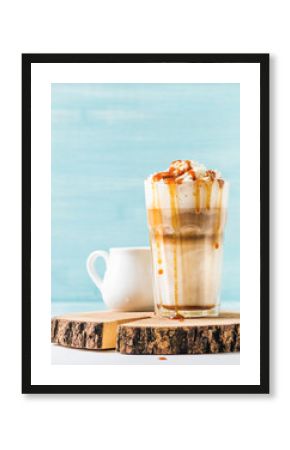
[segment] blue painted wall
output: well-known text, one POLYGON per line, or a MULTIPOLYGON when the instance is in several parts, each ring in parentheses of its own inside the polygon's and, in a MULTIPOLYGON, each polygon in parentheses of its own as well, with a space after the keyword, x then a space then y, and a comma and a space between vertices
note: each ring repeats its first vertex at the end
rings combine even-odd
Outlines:
POLYGON ((85 262, 88 255, 93 249, 108 249, 114 246, 139 246, 148 245, 143 181, 149 173, 167 168, 171 161, 177 159, 193 159, 220 170, 225 178, 230 181, 230 194, 229 211, 225 242, 222 300, 239 302, 239 187, 240 96, 239 84, 52 84, 51 98, 52 102, 52 301, 102 301, 99 292, 86 273, 85 262))

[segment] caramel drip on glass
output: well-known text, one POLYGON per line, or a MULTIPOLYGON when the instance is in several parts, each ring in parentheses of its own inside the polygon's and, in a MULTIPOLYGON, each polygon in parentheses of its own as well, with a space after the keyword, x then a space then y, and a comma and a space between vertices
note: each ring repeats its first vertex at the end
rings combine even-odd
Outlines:
POLYGON ((201 184, 200 180, 196 180, 195 183, 195 212, 199 214, 200 212, 200 190, 201 184))
POLYGON ((179 232, 179 222, 177 202, 176 189, 176 185, 177 184, 173 183, 168 184, 169 188, 170 197, 171 215, 172 226, 174 231, 175 238, 174 239, 174 250, 173 257, 174 279, 174 293, 175 307, 176 315, 178 315, 178 275, 177 252, 177 247, 179 243, 179 239, 177 235, 179 232))
POLYGON ((221 226, 222 208, 223 188, 224 184, 223 180, 217 180, 218 186, 218 194, 217 213, 217 218, 215 226, 214 239, 213 247, 217 250, 220 246, 220 228, 221 226))
MULTIPOLYGON (((161 251, 161 243, 163 239, 162 231, 156 230, 156 227, 158 227, 162 226, 162 214, 160 208, 158 196, 158 192, 156 190, 156 186, 154 182, 152 183, 153 203, 153 212, 152 223, 157 251, 157 263, 159 266, 162 262, 161 251)), ((159 302, 162 307, 162 298, 161 293, 159 288, 159 302)), ((162 275, 164 270, 159 267, 158 271, 158 275, 162 275)))
POLYGON ((213 183, 211 180, 205 183, 206 189, 206 209, 209 210, 211 205, 211 201, 212 187, 213 183))
POLYGON ((155 227, 156 227, 161 224, 162 224, 162 217, 161 212, 159 206, 158 198, 156 190, 156 186, 155 183, 152 183, 153 201, 152 219, 152 223, 151 224, 155 232, 155 227))

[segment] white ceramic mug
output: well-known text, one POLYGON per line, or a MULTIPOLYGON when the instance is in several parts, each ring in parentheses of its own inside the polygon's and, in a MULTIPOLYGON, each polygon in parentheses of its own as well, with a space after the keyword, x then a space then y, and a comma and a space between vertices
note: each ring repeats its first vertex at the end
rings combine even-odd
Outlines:
POLYGON ((109 252, 100 250, 95 251, 90 254, 87 260, 87 270, 92 280, 100 290, 105 304, 111 309, 121 311, 153 311, 154 307, 152 283, 151 253, 149 247, 126 247, 122 248, 111 248, 109 252), (97 258, 103 258, 107 267, 103 279, 99 275, 94 264, 97 258))

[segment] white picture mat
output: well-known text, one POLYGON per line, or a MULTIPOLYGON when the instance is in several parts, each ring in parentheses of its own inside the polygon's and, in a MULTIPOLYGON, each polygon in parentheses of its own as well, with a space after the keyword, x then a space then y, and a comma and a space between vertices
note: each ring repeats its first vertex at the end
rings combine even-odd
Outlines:
POLYGON ((94 384, 147 385, 155 384, 168 385, 199 385, 215 384, 219 385, 260 384, 260 378, 260 127, 260 64, 233 63, 197 64, 170 63, 162 64, 34 64, 32 66, 32 91, 31 108, 32 130, 31 138, 32 166, 32 212, 31 271, 32 275, 31 296, 32 318, 31 334, 32 340, 31 381, 33 385, 41 384, 86 385, 94 384), (51 299, 51 83, 106 83, 240 83, 240 171, 241 177, 240 208, 241 212, 240 233, 240 257, 241 361, 239 366, 201 366, 119 365, 112 368, 112 365, 92 366, 59 366, 51 364, 50 323, 51 299))

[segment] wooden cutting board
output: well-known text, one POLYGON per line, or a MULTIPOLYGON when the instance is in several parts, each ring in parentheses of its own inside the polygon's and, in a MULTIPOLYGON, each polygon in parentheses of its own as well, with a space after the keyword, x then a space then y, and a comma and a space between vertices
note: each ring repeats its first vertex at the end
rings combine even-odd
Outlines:
POLYGON ((136 312, 126 312, 98 311, 96 312, 74 313, 53 317, 51 320, 51 342, 57 344, 68 347, 83 349, 91 349, 95 350, 104 349, 111 349, 116 347, 116 337, 118 325, 127 322, 133 323, 134 320, 139 320, 150 316, 154 313, 136 312))
POLYGON ((236 352, 240 352, 240 317, 238 313, 222 312, 219 317, 177 320, 161 319, 153 317, 126 323, 119 325, 117 337, 116 350, 124 354, 138 355, 141 354, 147 355, 152 354, 162 355, 179 354, 196 354, 215 353, 236 352))

